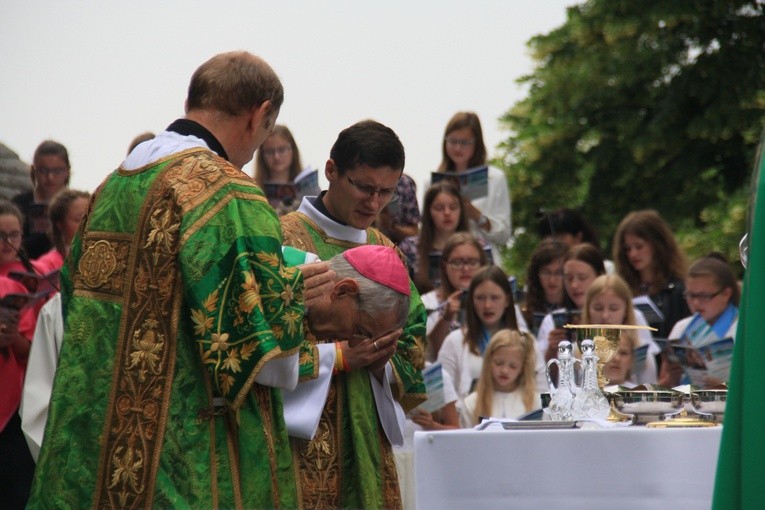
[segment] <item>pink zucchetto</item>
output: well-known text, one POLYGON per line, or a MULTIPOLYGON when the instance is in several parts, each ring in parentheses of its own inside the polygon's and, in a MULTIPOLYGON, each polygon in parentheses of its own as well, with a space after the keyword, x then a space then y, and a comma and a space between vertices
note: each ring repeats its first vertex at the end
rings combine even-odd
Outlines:
POLYGON ((345 258, 354 269, 367 278, 405 295, 410 296, 410 282, 408 273, 401 259, 393 248, 376 245, 364 245, 342 252, 345 258))

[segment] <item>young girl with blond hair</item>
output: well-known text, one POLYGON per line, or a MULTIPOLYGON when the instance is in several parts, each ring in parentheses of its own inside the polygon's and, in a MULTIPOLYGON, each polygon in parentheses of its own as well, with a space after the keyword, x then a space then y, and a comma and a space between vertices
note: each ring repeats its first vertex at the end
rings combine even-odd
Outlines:
MULTIPOLYGON (((611 275, 601 275, 592 282, 586 291, 582 317, 582 324, 641 325, 646 325, 645 318, 632 306, 632 293, 626 281, 615 273, 611 275)), ((628 360, 625 352, 618 355, 619 359, 609 366, 609 371, 613 370, 613 384, 633 383, 656 383, 657 373, 655 355, 660 351, 654 342, 649 330, 624 330, 620 333, 622 338, 627 340, 620 345, 620 351, 626 351, 631 355, 628 360), (637 373, 632 366, 634 362, 634 349, 644 345, 648 345, 644 364, 637 373), (619 362, 623 363, 624 367, 613 366, 619 362), (629 370, 622 370, 629 363, 629 370)))
POLYGON ((472 427, 480 422, 481 417, 508 418, 515 418, 541 407, 540 395, 536 390, 536 354, 534 338, 528 333, 510 329, 502 329, 493 335, 485 352, 484 361, 476 390, 465 399, 460 412, 460 421, 463 428, 472 427))

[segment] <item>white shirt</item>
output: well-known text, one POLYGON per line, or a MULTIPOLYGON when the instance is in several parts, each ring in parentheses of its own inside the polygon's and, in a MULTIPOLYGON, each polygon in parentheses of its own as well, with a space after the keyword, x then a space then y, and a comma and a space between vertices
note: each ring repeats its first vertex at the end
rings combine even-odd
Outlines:
MULTIPOLYGON (((472 353, 464 339, 464 330, 460 328, 449 333, 446 337, 438 354, 438 361, 442 362, 443 371, 449 375, 453 381, 455 390, 460 399, 464 399, 470 392, 472 384, 480 375, 483 360, 482 356, 472 353)), ((528 327, 517 304, 515 310, 519 331, 529 332, 528 327)), ((538 379, 540 370, 542 379, 544 378, 544 359, 537 350, 537 373, 538 379)))
POLYGON ((441 314, 440 308, 441 304, 438 300, 436 290, 433 290, 421 295, 421 300, 428 314, 426 325, 426 335, 430 335, 431 332, 440 318, 441 314))
MULTIPOLYGON (((516 390, 512 392, 504 392, 494 391, 492 397, 492 410, 491 415, 484 418, 503 418, 515 419, 527 413, 523 400, 522 391, 516 390)), ((473 392, 466 397, 460 410, 460 426, 463 428, 471 428, 477 425, 477 418, 475 414, 478 398, 477 392, 473 392)), ((541 398, 537 396, 536 401, 538 408, 541 407, 541 398)))
POLYGON ((63 335, 63 321, 61 309, 61 293, 55 293, 41 309, 39 313, 33 338, 30 349, 22 395, 21 406, 19 411, 22 423, 22 429, 33 458, 37 462, 47 420, 49 403, 63 335))

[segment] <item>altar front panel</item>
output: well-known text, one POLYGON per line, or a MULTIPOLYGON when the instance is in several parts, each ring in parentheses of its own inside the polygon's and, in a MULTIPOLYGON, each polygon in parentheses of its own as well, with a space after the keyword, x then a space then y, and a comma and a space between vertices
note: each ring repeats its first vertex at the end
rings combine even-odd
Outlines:
POLYGON ((666 508, 689 509, 710 509, 722 428, 649 429, 642 426, 610 429, 527 430, 489 431, 460 430, 439 432, 416 432, 414 440, 416 510, 525 508, 608 509, 628 510, 666 508))

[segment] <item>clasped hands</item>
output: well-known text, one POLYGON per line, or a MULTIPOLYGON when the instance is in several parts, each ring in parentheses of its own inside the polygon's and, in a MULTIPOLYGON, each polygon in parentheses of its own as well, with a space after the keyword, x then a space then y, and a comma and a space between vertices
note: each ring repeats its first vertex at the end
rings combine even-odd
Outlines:
POLYGON ((343 357, 349 370, 353 370, 361 368, 366 368, 376 376, 379 381, 382 381, 385 366, 395 353, 397 348, 397 342, 402 334, 402 329, 398 329, 381 335, 376 338, 355 338, 342 342, 338 342, 338 346, 343 352, 343 357))

